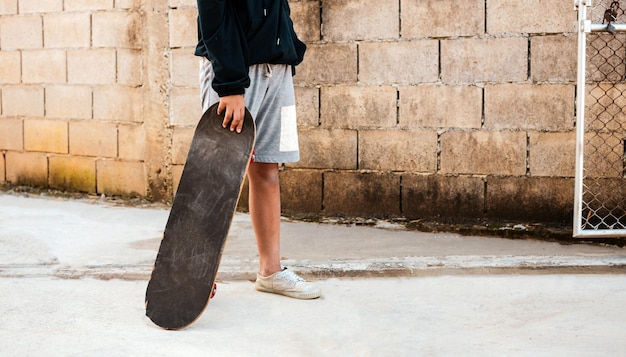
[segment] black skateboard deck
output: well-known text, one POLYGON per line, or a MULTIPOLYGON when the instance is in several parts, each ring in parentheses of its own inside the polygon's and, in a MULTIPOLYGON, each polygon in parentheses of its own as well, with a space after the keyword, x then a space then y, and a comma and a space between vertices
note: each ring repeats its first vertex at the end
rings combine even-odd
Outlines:
POLYGON ((255 142, 255 127, 251 114, 246 110, 242 133, 236 133, 222 127, 223 115, 217 115, 217 103, 206 111, 197 125, 177 192, 174 199, 151 277, 147 287, 145 300, 147 316, 157 325, 166 329, 181 329, 193 323, 203 312, 209 301, 226 239, 236 207, 255 142))

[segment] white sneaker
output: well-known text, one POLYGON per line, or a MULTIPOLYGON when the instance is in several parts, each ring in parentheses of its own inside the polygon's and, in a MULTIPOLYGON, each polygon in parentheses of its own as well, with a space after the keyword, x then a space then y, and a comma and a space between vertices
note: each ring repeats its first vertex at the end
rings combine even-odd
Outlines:
POLYGON ((284 268, 283 270, 266 277, 263 276, 258 273, 255 285, 257 291, 279 294, 298 299, 314 299, 321 296, 321 290, 319 287, 312 283, 307 282, 291 271, 284 268))

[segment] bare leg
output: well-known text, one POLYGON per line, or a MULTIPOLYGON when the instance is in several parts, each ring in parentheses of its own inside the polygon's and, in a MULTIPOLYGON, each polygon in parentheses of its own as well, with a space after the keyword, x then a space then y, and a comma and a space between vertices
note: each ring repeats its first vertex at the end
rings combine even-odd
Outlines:
POLYGON ((278 171, 278 164, 274 163, 260 163, 254 162, 250 164, 248 171, 249 185, 249 206, 252 223, 255 233, 259 257, 259 273, 264 276, 268 276, 281 270, 280 257, 280 215, 281 211, 280 192, 278 171))

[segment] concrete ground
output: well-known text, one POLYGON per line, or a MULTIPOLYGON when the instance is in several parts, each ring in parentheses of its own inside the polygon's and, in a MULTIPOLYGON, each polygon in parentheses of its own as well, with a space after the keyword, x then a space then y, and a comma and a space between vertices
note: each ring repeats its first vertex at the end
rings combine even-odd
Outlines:
POLYGON ((220 269, 218 292, 199 321, 183 331, 165 331, 155 327, 144 315, 144 292, 168 213, 167 208, 137 208, 117 206, 94 200, 69 200, 0 194, 0 356, 192 356, 213 354, 220 356, 551 356, 621 356, 626 349, 623 333, 626 329, 626 249, 596 245, 561 245, 557 243, 410 232, 381 222, 376 228, 282 221, 284 265, 319 283, 324 296, 314 301, 301 301, 254 291, 252 282, 257 261, 252 230, 247 214, 236 215, 220 269))

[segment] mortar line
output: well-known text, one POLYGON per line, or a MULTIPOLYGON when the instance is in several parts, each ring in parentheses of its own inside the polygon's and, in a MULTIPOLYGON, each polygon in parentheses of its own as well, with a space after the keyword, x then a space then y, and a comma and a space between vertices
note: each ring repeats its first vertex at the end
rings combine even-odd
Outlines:
POLYGON ((398 0, 398 37, 401 38, 402 38, 402 10, 401 3, 402 5, 402 0, 398 0))
POLYGON ((487 177, 485 177, 483 183, 483 205, 482 203, 483 209, 483 215, 486 215, 487 213, 487 202, 488 186, 488 182, 487 177))
POLYGON ((488 0, 485 0, 484 3, 484 33, 487 34, 488 23, 487 18, 488 14, 487 7, 488 0))
POLYGON ((356 136, 357 134, 356 141, 356 169, 358 170, 360 169, 359 165, 359 161, 360 143, 360 132, 357 128, 356 130, 356 136))
POLYGON ((438 78, 440 82, 442 79, 442 41, 440 38, 438 41, 438 78))
POLYGON ((486 95, 486 91, 484 86, 483 86, 482 90, 482 94, 481 113, 481 128, 484 128, 485 126, 486 115, 485 112, 486 95))
POLYGON ((317 88, 318 94, 318 104, 317 102, 318 107, 318 111, 317 115, 318 115, 317 121, 318 127, 321 127, 322 123, 322 117, 321 112, 322 108, 321 87, 319 87, 317 88))
POLYGON ((527 54, 528 52, 527 59, 527 80, 530 80, 531 78, 531 37, 532 36, 528 35, 527 54))
POLYGON ((441 155, 442 151, 441 138, 442 133, 438 131, 437 132, 436 154, 436 173, 439 174, 441 173, 441 155))
POLYGON ((360 75, 360 44, 358 41, 356 44, 356 68, 357 76, 356 80, 357 84, 359 83, 360 75))
POLYGON ((320 29, 319 27, 320 35, 320 41, 323 41, 324 39, 323 24, 323 8, 324 8, 323 4, 323 0, 320 0, 319 3, 319 17, 320 29))
POLYGON ((396 105, 396 125, 399 126, 400 126, 400 99, 400 87, 396 88, 397 92, 396 105))

